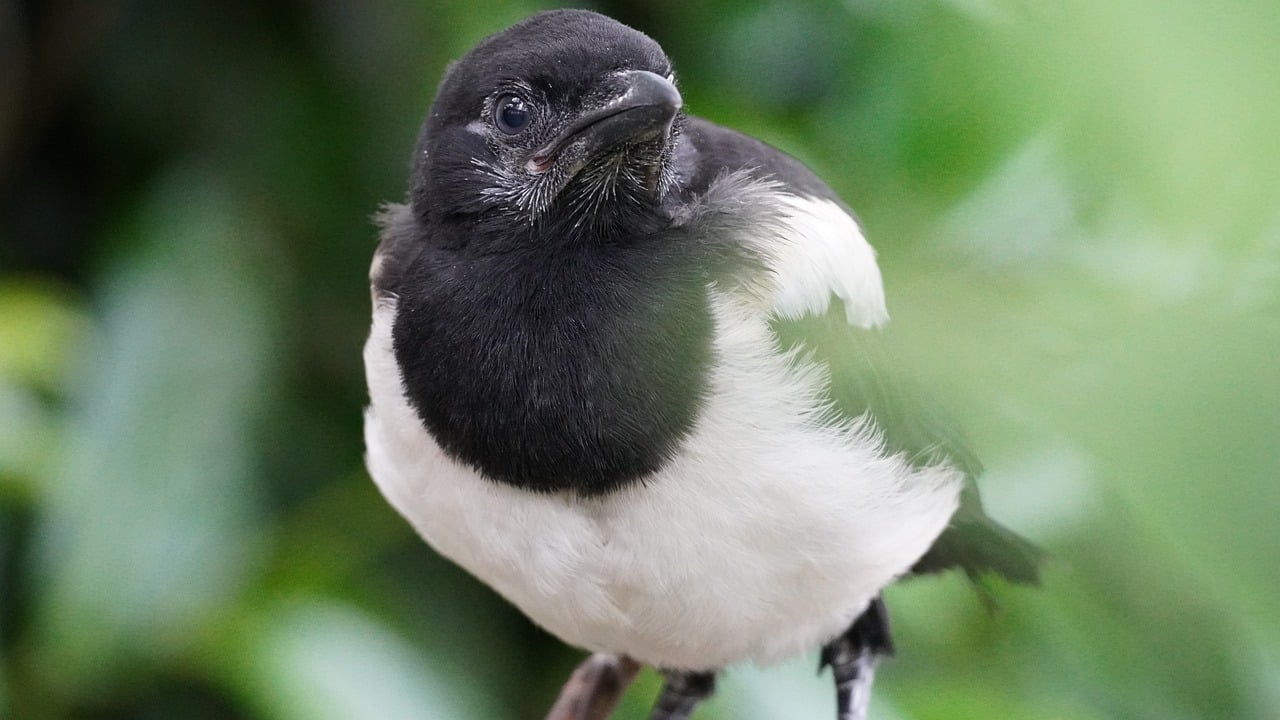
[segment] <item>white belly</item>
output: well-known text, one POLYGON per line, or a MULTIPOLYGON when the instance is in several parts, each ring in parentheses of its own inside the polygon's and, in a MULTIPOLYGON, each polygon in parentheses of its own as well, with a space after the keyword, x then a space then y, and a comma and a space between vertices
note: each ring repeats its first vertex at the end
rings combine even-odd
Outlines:
POLYGON ((945 466, 914 470, 897 457, 884 457, 871 429, 857 425, 839 428, 821 422, 821 369, 772 352, 774 342, 765 321, 728 295, 714 295, 718 364, 704 412, 678 458, 644 482, 601 498, 583 499, 567 494, 535 494, 489 480, 443 454, 404 399, 391 348, 392 304, 379 303, 365 354, 371 400, 365 424, 368 469, 388 500, 436 550, 476 575, 563 641, 593 651, 619 652, 660 667, 704 670, 746 660, 767 663, 814 648, 843 631, 876 593, 916 562, 943 529, 956 507, 962 474, 945 466))

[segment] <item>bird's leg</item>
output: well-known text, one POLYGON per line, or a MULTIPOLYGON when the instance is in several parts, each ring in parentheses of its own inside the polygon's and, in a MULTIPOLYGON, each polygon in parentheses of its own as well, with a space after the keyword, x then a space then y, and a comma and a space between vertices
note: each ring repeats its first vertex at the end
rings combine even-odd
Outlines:
POLYGON ((648 720, 683 720, 688 719, 698 703, 713 693, 715 686, 715 675, 711 672, 663 671, 665 679, 661 692, 648 720))
POLYGON ((838 720, 866 720, 875 668, 881 658, 893 654, 893 650, 887 610, 882 599, 877 595, 846 632, 823 648, 820 667, 831 666, 836 684, 838 720))
POLYGON ((626 689, 634 679, 641 668, 640 664, 628 657, 603 653, 595 653, 584 660, 573 673, 562 689, 559 698, 544 720, 606 720, 612 713, 626 689))

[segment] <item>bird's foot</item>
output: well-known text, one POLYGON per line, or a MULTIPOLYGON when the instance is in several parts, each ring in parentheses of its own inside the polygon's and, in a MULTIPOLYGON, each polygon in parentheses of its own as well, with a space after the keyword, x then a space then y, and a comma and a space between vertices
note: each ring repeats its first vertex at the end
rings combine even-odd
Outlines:
POLYGON ((715 674, 710 672, 664 671, 665 680, 660 694, 648 720, 687 720, 698 704, 714 692, 715 684, 715 674))
POLYGON ((821 656, 821 666, 831 666, 835 680, 837 696, 837 720, 867 720, 875 668, 881 658, 893 654, 887 611, 881 598, 877 596, 847 632, 824 647, 821 656))

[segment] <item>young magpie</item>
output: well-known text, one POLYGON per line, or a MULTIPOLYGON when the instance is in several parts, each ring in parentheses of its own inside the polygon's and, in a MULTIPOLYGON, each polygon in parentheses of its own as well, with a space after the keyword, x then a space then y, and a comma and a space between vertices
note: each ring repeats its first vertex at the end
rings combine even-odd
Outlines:
POLYGON ((364 356, 371 401, 364 418, 368 470, 387 499, 434 548, 486 582, 543 627, 573 646, 630 656, 667 674, 653 719, 684 719, 713 688, 716 670, 743 661, 769 663, 816 647, 836 675, 839 718, 864 718, 875 662, 892 650, 882 588, 908 574, 958 567, 977 580, 993 573, 1021 583, 1036 580, 1038 551, 985 516, 972 481, 978 465, 934 415, 893 387, 871 330, 888 319, 876 257, 848 206, 801 163, 752 138, 685 113, 669 59, 650 37, 594 12, 563 10, 538 14, 482 41, 447 71, 420 134, 406 203, 386 206, 372 269, 373 321, 364 356))

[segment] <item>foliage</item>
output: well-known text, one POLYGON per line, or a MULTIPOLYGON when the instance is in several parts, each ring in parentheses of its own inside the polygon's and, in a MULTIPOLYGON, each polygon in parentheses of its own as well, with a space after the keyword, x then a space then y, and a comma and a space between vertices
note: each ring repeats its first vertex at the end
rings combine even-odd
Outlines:
MULTIPOLYGON (((379 202, 400 199, 416 129, 445 63, 481 37, 539 8, 535 3, 296 0, 289 2, 168 3, 12 3, 0 8, 0 716, 18 718, 538 718, 578 657, 423 545, 380 498, 361 467, 362 343, 367 325, 367 270, 379 202)), ((917 581, 891 591, 901 656, 884 666, 873 711, 878 718, 1271 718, 1280 716, 1280 544, 1274 515, 1280 504, 1280 124, 1280 6, 1266 2, 1029 3, 1018 0, 631 3, 618 0, 597 7, 651 33, 673 55, 690 110, 765 138, 810 163, 859 210, 885 270, 895 328, 888 342, 966 425, 989 470, 983 488, 993 514, 1047 546, 1054 558, 1042 590, 1004 590, 994 617, 958 578, 917 581)), ((830 689, 808 657, 772 670, 733 669, 705 718, 813 718, 831 714, 830 689)), ((641 718, 658 682, 649 672, 627 698, 620 718, 641 718)))

